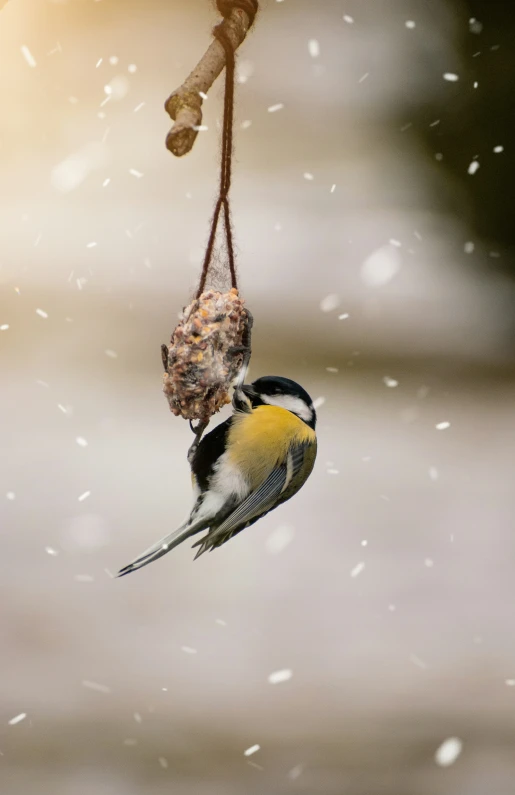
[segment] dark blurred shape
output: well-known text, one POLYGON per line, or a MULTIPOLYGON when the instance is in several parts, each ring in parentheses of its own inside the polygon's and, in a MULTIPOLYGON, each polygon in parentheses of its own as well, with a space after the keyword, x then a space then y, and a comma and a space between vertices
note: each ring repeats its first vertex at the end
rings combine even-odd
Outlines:
POLYGON ((490 260, 483 261, 483 266, 504 271, 515 279, 515 226, 514 219, 515 193, 515 103, 513 98, 515 81, 515 3, 505 0, 467 0, 462 3, 448 2, 457 12, 458 23, 455 29, 455 45, 461 55, 463 71, 448 100, 431 106, 429 114, 441 118, 440 125, 428 128, 428 111, 420 115, 425 124, 420 129, 433 156, 436 150, 443 154, 442 164, 463 191, 451 201, 454 212, 472 226, 476 234, 491 246, 494 252, 490 260), (468 168, 476 157, 480 166, 474 174, 468 174, 468 168), (502 146, 502 151, 493 151, 502 146))

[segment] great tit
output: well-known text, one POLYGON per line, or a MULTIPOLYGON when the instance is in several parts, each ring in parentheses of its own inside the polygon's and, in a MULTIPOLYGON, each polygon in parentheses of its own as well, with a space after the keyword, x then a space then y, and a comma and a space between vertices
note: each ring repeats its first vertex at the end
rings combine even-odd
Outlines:
POLYGON ((208 533, 192 546, 199 547, 195 559, 208 550, 213 550, 296 494, 308 478, 314 466, 317 448, 315 429, 316 413, 311 398, 301 386, 290 379, 268 375, 236 389, 233 400, 234 414, 202 439, 190 460, 194 493, 194 505, 186 521, 119 571, 118 576, 123 576, 143 567, 166 554, 192 535, 208 529, 208 533))

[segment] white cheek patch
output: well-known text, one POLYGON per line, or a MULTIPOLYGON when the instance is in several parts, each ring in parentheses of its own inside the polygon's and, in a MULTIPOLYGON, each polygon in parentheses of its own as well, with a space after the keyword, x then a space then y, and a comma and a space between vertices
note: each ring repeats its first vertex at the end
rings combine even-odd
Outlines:
POLYGON ((301 398, 290 395, 276 395, 272 396, 268 395, 261 395, 261 399, 267 404, 281 407, 297 415, 303 420, 307 422, 311 421, 313 417, 313 411, 301 398))

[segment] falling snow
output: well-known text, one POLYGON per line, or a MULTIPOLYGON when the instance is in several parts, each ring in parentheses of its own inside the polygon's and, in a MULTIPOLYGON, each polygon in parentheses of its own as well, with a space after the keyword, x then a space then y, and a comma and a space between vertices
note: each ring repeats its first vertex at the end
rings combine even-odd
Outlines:
POLYGON ((111 80, 104 88, 104 91, 109 99, 118 101, 124 98, 128 93, 130 89, 130 80, 124 75, 118 75, 111 80))
POLYGON ((468 254, 469 254, 473 253, 475 248, 475 244, 471 241, 467 241, 464 245, 464 252, 468 254))
POLYGON ((433 466, 429 468, 428 473, 431 480, 434 481, 438 480, 439 476, 439 473, 436 467, 433 466))
POLYGON ((25 60, 29 67, 34 68, 37 66, 37 62, 29 49, 26 45, 22 45, 20 49, 23 56, 25 60))
POLYGON ((59 554, 58 551, 51 547, 47 546, 46 548, 45 546, 45 551, 48 555, 52 556, 56 556, 59 554))
POLYGON ((291 669, 282 669, 271 673, 268 677, 268 682, 273 685, 281 683, 288 681, 293 677, 293 673, 291 669))
POLYGON ((129 169, 129 174, 137 178, 141 178, 145 175, 143 173, 135 169, 129 169))
POLYGON ((372 253, 364 262, 361 268, 361 279, 367 285, 373 287, 378 287, 383 286, 390 282, 398 272, 401 266, 401 260, 399 251, 397 247, 386 244, 372 253))
POLYGON ((250 78, 254 73, 255 69, 254 65, 251 61, 247 60, 241 60, 237 62, 237 82, 241 84, 245 84, 250 78))
POLYGON ((9 324, 2 324, 4 325, 0 325, 0 331, 5 331, 9 329, 9 324))
POLYGON ((255 744, 244 751, 244 756, 248 757, 254 754, 260 750, 260 746, 259 744, 255 744))
POLYGON ((71 155, 54 167, 51 174, 51 184, 57 190, 63 193, 67 193, 78 188, 91 173, 96 170, 104 167, 108 161, 108 152, 105 145, 101 142, 95 141, 87 144, 80 150, 71 155))
POLYGON ((410 29, 414 29, 416 26, 416 25, 415 21, 411 20, 406 20, 405 25, 406 28, 410 29))
POLYGON ((36 314, 45 319, 49 318, 48 317, 48 313, 43 310, 39 308, 36 309, 36 314))
POLYGON ((109 694, 112 692, 110 687, 91 681, 87 680, 83 680, 81 684, 84 688, 92 690, 101 693, 105 694, 109 694))
POLYGON ((391 377, 385 376, 383 379, 383 383, 389 388, 394 388, 398 386, 399 382, 391 377))
POLYGON ((294 528, 289 525, 280 525, 269 535, 265 543, 265 547, 268 553, 273 554, 278 554, 284 550, 293 540, 295 533, 294 528))
POLYGON ((85 500, 91 495, 91 491, 85 491, 85 492, 81 494, 78 498, 79 503, 80 502, 82 502, 85 500))
POLYGON ((274 113, 283 109, 285 104, 281 103, 277 103, 268 107, 268 112, 270 113, 274 113))
POLYGON ((480 167, 480 163, 476 160, 473 160, 468 167, 468 173, 469 175, 473 175, 478 171, 480 167))
POLYGON ((340 297, 336 294, 329 294, 320 301, 320 307, 321 311, 326 313, 332 311, 338 307, 340 303, 340 297))
POLYGON ((187 654, 192 655, 198 654, 197 653, 197 649, 187 646, 181 646, 181 651, 182 651, 187 654))
POLYGON ((81 447, 87 447, 88 445, 88 443, 86 439, 82 437, 77 437, 76 439, 76 443, 81 447))
POLYGON ((351 16, 346 14, 344 15, 343 16, 343 20, 348 24, 353 24, 354 22, 354 18, 351 16))
POLYGON ((9 725, 15 725, 19 723, 24 720, 27 716, 27 714, 25 713, 21 713, 16 716, 10 719, 8 722, 9 725))
POLYGON ((459 80, 459 76, 457 74, 449 72, 447 72, 443 74, 443 79, 449 82, 456 82, 459 80))
POLYGON ((289 779, 293 781, 299 778, 303 771, 303 766, 301 765, 297 765, 289 771, 288 776, 289 779))
POLYGON ((320 54, 320 47, 319 42, 315 39, 310 39, 308 42, 308 49, 309 53, 312 58, 317 58, 320 54))
POLYGON ((450 422, 446 421, 442 421, 444 422, 437 423, 435 427, 439 430, 444 430, 449 428, 450 426, 450 422))
POLYGON ((493 152, 496 153, 501 153, 504 151, 504 147, 502 145, 498 145, 494 147, 493 152))
POLYGON ((360 562, 351 570, 350 574, 351 578, 355 578, 359 576, 361 574, 365 567, 365 563, 364 562, 360 562))
POLYGON ((457 760, 461 753, 463 748, 463 743, 458 737, 450 737, 443 742, 435 752, 435 763, 441 767, 447 767, 452 765, 457 760))

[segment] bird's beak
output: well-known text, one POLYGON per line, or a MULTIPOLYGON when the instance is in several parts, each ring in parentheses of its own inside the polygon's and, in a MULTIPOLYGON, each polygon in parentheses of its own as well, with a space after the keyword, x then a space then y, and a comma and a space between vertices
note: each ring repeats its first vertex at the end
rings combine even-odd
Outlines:
POLYGON ((242 392, 251 400, 252 400, 252 398, 257 396, 257 393, 253 386, 244 384, 241 388, 242 392))

